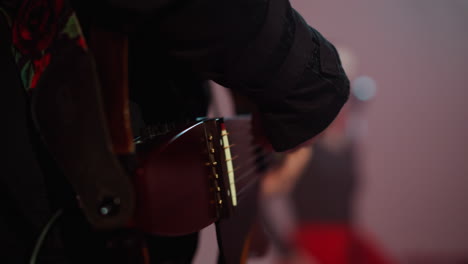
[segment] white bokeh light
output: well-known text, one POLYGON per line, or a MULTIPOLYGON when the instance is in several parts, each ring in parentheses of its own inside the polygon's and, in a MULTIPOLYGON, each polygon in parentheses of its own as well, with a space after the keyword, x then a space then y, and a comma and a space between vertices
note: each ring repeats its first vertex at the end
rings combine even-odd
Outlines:
POLYGON ((377 90, 377 86, 376 81, 372 78, 368 76, 360 76, 353 80, 351 88, 351 93, 358 99, 362 101, 367 101, 372 99, 376 94, 377 90))

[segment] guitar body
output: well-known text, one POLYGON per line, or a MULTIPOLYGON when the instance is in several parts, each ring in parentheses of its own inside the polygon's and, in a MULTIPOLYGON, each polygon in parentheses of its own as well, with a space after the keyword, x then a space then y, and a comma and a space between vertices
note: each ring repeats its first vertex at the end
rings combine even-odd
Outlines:
POLYGON ((162 137, 156 140, 149 140, 145 143, 136 145, 140 166, 134 179, 134 185, 136 189, 137 204, 135 224, 145 232, 157 235, 172 236, 189 234, 200 230, 216 221, 216 207, 214 203, 210 182, 210 168, 204 164, 208 162, 208 152, 205 141, 205 123, 200 121, 187 129, 183 129, 162 137))
POLYGON ((249 235, 256 220, 259 182, 265 168, 266 156, 260 147, 255 146, 251 135, 250 118, 237 118, 233 119, 207 119, 175 130, 162 136, 144 138, 136 143, 140 167, 134 179, 136 198, 136 215, 134 225, 146 233, 168 236, 186 235, 198 231, 216 222, 217 235, 220 248, 220 263, 241 263, 247 258, 249 235), (225 142, 223 136, 229 138, 225 142), (231 189, 234 183, 235 190, 231 189))

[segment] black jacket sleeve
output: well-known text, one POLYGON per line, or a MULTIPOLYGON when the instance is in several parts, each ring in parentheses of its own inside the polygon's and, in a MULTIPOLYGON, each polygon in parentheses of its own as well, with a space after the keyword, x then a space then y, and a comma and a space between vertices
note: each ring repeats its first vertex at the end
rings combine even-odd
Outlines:
POLYGON ((187 65, 207 79, 211 79, 246 96, 258 107, 264 129, 269 140, 277 151, 284 151, 290 149, 315 136, 326 128, 334 119, 348 98, 349 90, 349 82, 343 69, 336 48, 316 30, 308 25, 304 20, 291 6, 288 0, 202 0, 160 1, 161 5, 150 5, 148 1, 127 2, 122 0, 114 0, 118 5, 144 13, 149 18, 145 24, 159 36, 168 53, 176 60, 187 65))

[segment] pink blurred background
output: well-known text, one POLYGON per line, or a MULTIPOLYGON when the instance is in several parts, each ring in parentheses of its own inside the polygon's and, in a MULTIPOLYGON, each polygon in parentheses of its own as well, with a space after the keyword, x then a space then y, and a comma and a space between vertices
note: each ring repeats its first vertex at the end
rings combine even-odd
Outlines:
MULTIPOLYGON (((364 133, 359 142, 359 166, 360 178, 354 210, 356 224, 375 238, 386 251, 403 263, 436 263, 467 263, 455 261, 460 258, 468 261, 468 139, 468 110, 465 102, 468 97, 468 1, 464 0, 309 0, 291 0, 293 7, 301 13, 310 25, 314 27, 336 45, 341 54, 347 71, 352 82, 363 76, 374 79, 377 90, 376 96, 368 103, 362 116, 366 123, 364 133)), ((212 259, 202 259, 203 252, 199 254, 199 263, 212 263, 212 259)), ((267 258, 251 260, 252 263, 271 263, 267 258)))

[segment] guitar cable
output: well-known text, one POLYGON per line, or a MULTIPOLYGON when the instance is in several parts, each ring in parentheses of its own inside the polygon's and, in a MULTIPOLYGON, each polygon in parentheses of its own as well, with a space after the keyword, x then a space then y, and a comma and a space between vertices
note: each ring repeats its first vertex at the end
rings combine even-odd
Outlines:
POLYGON ((44 227, 41 232, 36 242, 31 255, 30 259, 29 264, 36 264, 37 258, 39 254, 41 248, 50 230, 59 218, 63 213, 63 209, 59 209, 49 220, 44 227))

